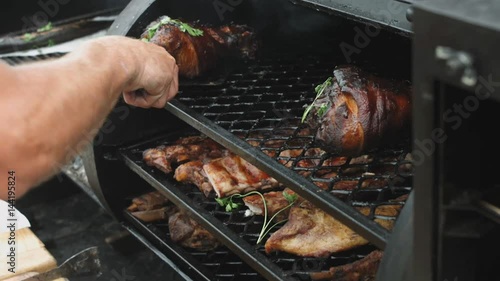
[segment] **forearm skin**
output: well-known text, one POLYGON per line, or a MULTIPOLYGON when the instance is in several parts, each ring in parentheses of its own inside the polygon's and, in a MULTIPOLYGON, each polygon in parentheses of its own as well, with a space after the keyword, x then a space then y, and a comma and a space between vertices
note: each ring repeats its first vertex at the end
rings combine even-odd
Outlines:
MULTIPOLYGON (((7 179, 7 171, 12 170, 17 171, 16 196, 22 196, 28 189, 51 176, 72 157, 75 150, 84 139, 91 140, 115 104, 118 97, 127 87, 133 77, 140 74, 134 72, 131 61, 136 59, 133 54, 128 55, 113 51, 98 42, 78 52, 71 53, 58 60, 15 67, 0 64, 0 84, 3 88, 1 92, 0 117, 1 121, 0 132, 3 142, 0 146, 0 179, 7 179)), ((6 198, 6 192, 1 192, 0 198, 6 198)))

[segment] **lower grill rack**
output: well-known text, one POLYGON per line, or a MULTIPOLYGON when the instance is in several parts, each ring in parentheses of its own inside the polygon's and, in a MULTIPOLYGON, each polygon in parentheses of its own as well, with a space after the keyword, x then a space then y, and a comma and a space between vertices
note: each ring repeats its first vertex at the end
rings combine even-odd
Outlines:
MULTIPOLYGON (((119 150, 121 157, 127 166, 176 205, 188 211, 191 217, 213 234, 224 246, 210 252, 200 252, 177 248, 171 251, 176 255, 193 257, 188 261, 183 261, 187 268, 196 268, 196 280, 310 280, 310 274, 314 272, 327 271, 331 267, 350 263, 359 259, 377 248, 371 244, 344 252, 334 254, 327 258, 304 258, 280 252, 266 255, 263 245, 255 245, 263 223, 263 218, 259 216, 246 217, 244 208, 228 213, 212 198, 208 198, 194 186, 178 183, 169 175, 146 165, 142 159, 142 151, 149 148, 172 143, 180 136, 176 133, 145 143, 119 150)), ((389 166, 393 170, 398 170, 398 167, 407 163, 405 150, 393 148, 369 156, 370 163, 359 163, 347 158, 340 168, 344 171, 361 168, 362 171, 370 170, 370 175, 353 177, 348 173, 340 173, 335 182, 349 182, 356 187, 352 190, 331 189, 332 194, 341 198, 353 206, 370 206, 371 212, 370 219, 381 218, 377 213, 377 207, 385 205, 401 205, 405 202, 395 202, 391 200, 408 193, 411 188, 407 181, 368 188, 362 187, 364 181, 376 179, 389 179, 399 175, 394 172, 388 174, 379 171, 381 167, 389 166)), ((144 224, 129 215, 124 216, 145 234, 161 245, 169 240, 167 223, 151 224, 144 224)), ((332 180, 326 180, 326 184, 333 185, 332 180)), ((306 156, 300 156, 295 162, 300 162, 301 158, 306 156)), ((385 217, 384 219, 396 219, 393 217, 385 217)), ((314 182, 322 179, 312 178, 314 182)), ((281 227, 277 226, 271 233, 281 227)), ((169 248, 161 247, 168 252, 169 248)))

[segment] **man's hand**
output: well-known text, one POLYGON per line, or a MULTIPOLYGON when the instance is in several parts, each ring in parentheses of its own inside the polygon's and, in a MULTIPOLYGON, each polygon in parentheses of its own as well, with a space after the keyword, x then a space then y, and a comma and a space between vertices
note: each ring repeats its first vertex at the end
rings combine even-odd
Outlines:
POLYGON ((123 96, 126 103, 136 106, 146 108, 150 107, 163 108, 167 102, 173 98, 178 93, 178 67, 174 58, 163 48, 153 44, 136 40, 140 43, 144 49, 145 57, 141 58, 143 67, 141 72, 133 81, 128 89, 125 89, 123 96), (138 91, 133 90, 145 89, 138 91))
POLYGON ((173 98, 178 92, 178 67, 174 58, 163 48, 151 43, 143 42, 139 40, 118 36, 109 36, 91 41, 92 46, 99 48, 103 52, 116 57, 116 62, 117 72, 125 71, 127 84, 122 85, 123 97, 126 103, 135 106, 145 108, 153 107, 158 108, 163 108, 167 102, 173 98))

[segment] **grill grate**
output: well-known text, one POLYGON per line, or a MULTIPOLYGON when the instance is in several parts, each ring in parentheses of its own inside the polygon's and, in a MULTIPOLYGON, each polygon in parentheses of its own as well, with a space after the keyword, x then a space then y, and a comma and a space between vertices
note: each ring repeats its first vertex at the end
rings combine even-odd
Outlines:
POLYGON ((17 65, 25 63, 41 61, 49 59, 57 58, 61 57, 66 54, 64 53, 52 53, 48 54, 44 54, 35 56, 8 56, 2 57, 0 58, 10 65, 17 65))
MULTIPOLYGON (((191 212, 201 217, 209 216, 218 221, 220 225, 212 224, 205 226, 210 232, 216 229, 223 232, 232 232, 247 243, 246 249, 239 249, 252 257, 254 249, 265 257, 266 261, 261 260, 264 268, 268 264, 275 264, 283 271, 284 275, 297 278, 301 280, 309 280, 309 274, 313 272, 328 270, 330 267, 349 263, 361 258, 375 248, 372 244, 342 253, 334 254, 327 258, 303 258, 284 253, 265 254, 263 245, 255 246, 256 241, 263 223, 262 216, 244 217, 245 208, 229 213, 227 212, 215 202, 214 198, 206 198, 195 186, 177 183, 172 177, 144 164, 142 160, 142 151, 146 148, 173 143, 178 137, 171 138, 165 138, 123 150, 122 152, 129 166, 133 166, 140 170, 138 174, 143 176, 146 174, 155 180, 148 179, 150 183, 171 198, 173 192, 185 195, 180 205, 186 207, 196 206, 200 208, 191 212)), ((255 280, 267 280, 263 276, 259 275, 245 264, 237 255, 231 253, 229 249, 223 247, 208 253, 192 251, 188 252, 218 280, 237 280, 251 278, 255 280), (243 267, 243 271, 238 269, 243 267)), ((408 192, 410 187, 404 185, 397 187, 388 185, 381 187, 365 189, 358 188, 352 191, 345 192, 340 190, 336 194, 354 206, 371 206, 371 218, 396 219, 393 217, 376 216, 378 206, 385 205, 399 205, 404 203, 388 201, 408 192)), ((403 158, 404 150, 398 149, 391 149, 372 154, 369 159, 374 159, 368 164, 349 164, 349 157, 343 164, 330 169, 350 169, 376 171, 380 165, 389 165, 393 168, 408 162, 403 158)), ((162 223, 149 225, 148 228, 155 228, 158 239, 168 239, 168 227, 162 223)), ((369 177, 347 177, 351 182, 357 179, 358 186, 369 177)), ((386 178, 391 177, 391 173, 383 174, 379 173, 370 178, 386 178)), ((238 241, 230 241, 228 242, 243 245, 238 241)), ((259 266, 256 271, 261 272, 259 266)), ((344 175, 339 177, 344 179, 344 175)))
MULTIPOLYGON (((166 106, 169 111, 203 133, 214 139, 284 183, 290 183, 290 187, 305 197, 331 214, 341 214, 355 221, 360 219, 359 213, 350 207, 369 206, 371 210, 368 219, 378 218, 392 220, 397 218, 380 216, 378 210, 381 205, 403 205, 405 203, 391 201, 411 191, 412 171, 408 140, 400 145, 373 151, 361 157, 343 157, 329 153, 317 154, 318 148, 314 141, 314 134, 299 122, 305 105, 313 101, 314 95, 314 86, 324 81, 333 70, 337 59, 331 56, 322 57, 312 55, 272 57, 249 63, 243 71, 232 72, 220 83, 181 83, 181 90, 176 100, 166 106), (310 188, 301 184, 295 176, 307 178, 307 185, 313 183, 321 188, 310 188), (245 147, 247 143, 266 154, 262 157, 253 153, 251 146, 245 147), (343 200, 347 205, 347 210, 337 206, 334 200, 343 200), (287 167, 288 174, 279 170, 276 160, 287 167), (287 176, 293 179, 286 182, 287 176), (238 143, 243 138, 244 144, 238 143), (264 163, 265 168, 258 165, 264 163)), ((242 261, 250 264, 263 280, 278 280, 289 277, 307 281, 311 272, 327 270, 332 266, 342 265, 359 259, 374 249, 374 244, 320 259, 314 258, 303 258, 283 253, 264 254, 263 246, 254 246, 263 221, 261 217, 245 218, 243 209, 229 214, 218 206, 214 200, 205 198, 196 187, 177 183, 172 177, 145 165, 142 161, 142 150, 164 144, 168 145, 179 137, 169 137, 123 149, 120 153, 128 166, 157 189, 161 191, 175 203, 189 210, 195 219, 210 231, 235 253, 234 259, 221 259, 211 258, 208 266, 220 280, 236 280, 244 277, 236 270, 242 261), (230 271, 219 273, 219 269, 230 271)), ((192 254, 202 262, 210 253, 192 254)), ((382 233, 374 231, 375 235, 382 233)))

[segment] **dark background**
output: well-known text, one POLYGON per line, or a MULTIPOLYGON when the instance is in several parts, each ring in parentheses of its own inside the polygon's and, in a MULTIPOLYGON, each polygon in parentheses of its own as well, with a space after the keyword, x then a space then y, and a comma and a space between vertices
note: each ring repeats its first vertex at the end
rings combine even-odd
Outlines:
POLYGON ((28 27, 41 27, 49 21, 54 22, 108 9, 115 9, 119 10, 124 8, 131 0, 8 0, 2 2, 2 7, 0 10, 0 35, 6 33, 24 30, 28 27))

